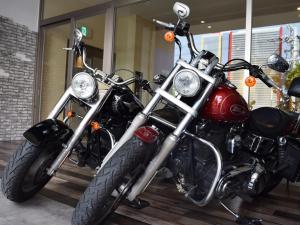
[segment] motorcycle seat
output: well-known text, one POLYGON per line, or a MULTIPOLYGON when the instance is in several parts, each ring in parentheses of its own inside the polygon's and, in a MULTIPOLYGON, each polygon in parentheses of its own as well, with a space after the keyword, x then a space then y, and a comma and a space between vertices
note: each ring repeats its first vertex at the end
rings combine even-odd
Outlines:
POLYGON ((297 119, 298 118, 298 114, 293 112, 289 112, 283 111, 279 109, 270 107, 262 107, 252 111, 250 114, 248 125, 251 131, 256 135, 274 139, 281 136, 285 135, 297 119))

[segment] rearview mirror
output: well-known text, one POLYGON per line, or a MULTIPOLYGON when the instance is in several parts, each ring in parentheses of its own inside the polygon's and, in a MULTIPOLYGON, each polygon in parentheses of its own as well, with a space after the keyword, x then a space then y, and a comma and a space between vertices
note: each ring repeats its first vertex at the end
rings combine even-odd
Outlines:
POLYGON ((74 36, 75 44, 76 44, 80 43, 83 37, 83 35, 81 31, 77 28, 74 30, 74 36))
POLYGON ((182 3, 178 2, 176 2, 173 7, 174 14, 175 13, 178 17, 180 19, 184 19, 188 17, 190 13, 190 10, 188 6, 182 3))
POLYGON ((289 68, 289 64, 288 63, 284 58, 277 54, 273 54, 268 58, 267 63, 268 67, 274 70, 282 73, 286 72, 289 68))

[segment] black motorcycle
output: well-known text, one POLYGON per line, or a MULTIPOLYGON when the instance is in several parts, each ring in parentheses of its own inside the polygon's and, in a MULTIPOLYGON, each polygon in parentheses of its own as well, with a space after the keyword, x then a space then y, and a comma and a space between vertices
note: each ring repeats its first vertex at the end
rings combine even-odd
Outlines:
POLYGON ((128 85, 135 82, 143 88, 151 92, 148 82, 137 77, 137 76, 124 81, 119 77, 114 74, 106 74, 99 70, 94 69, 88 66, 86 62, 86 51, 84 43, 82 41, 82 33, 77 29, 74 30, 74 43, 73 47, 65 50, 72 50, 85 67, 85 71, 75 74, 73 78, 70 86, 59 100, 49 115, 47 119, 33 126, 24 133, 25 140, 10 159, 4 171, 2 179, 2 191, 8 199, 17 202, 22 202, 34 196, 39 190, 43 188, 68 157, 74 163, 82 167, 86 165, 93 169, 99 167, 104 157, 114 145, 116 140, 118 140, 125 131, 129 123, 139 111, 143 110, 143 105, 130 89, 128 85), (106 85, 108 89, 103 91, 98 88, 98 82, 106 85), (75 123, 75 128, 71 128, 75 123), (62 121, 58 118, 64 118, 62 121))
MULTIPOLYGON (((145 107, 133 120, 130 126, 110 152, 106 156, 96 176, 84 193, 77 205, 72 218, 72 225, 97 225, 102 223, 110 213, 117 209, 121 201, 126 200, 135 202, 162 167, 168 167, 172 173, 179 192, 183 193, 189 200, 198 206, 202 207, 206 205, 214 198, 235 217, 237 223, 243 225, 261 225, 261 220, 242 216, 232 211, 224 204, 225 200, 238 196, 246 200, 268 193, 279 184, 282 178, 295 182, 300 182, 300 152, 299 131, 300 117, 298 113, 287 112, 271 107, 264 107, 250 111, 243 97, 237 92, 236 87, 225 77, 225 72, 246 69, 250 71, 251 75, 259 79, 269 87, 275 88, 285 96, 300 96, 300 80, 295 78, 287 94, 271 79, 267 76, 259 66, 253 65, 242 59, 234 59, 223 65, 218 63, 219 59, 211 52, 203 50, 199 53, 194 44, 193 36, 189 31, 190 25, 184 20, 189 14, 189 7, 181 3, 175 3, 173 10, 179 18, 176 24, 154 21, 159 25, 171 31, 177 36, 186 36, 191 54, 190 62, 179 59, 167 77, 163 81, 161 87, 155 90, 155 94, 151 100, 145 107), (168 107, 158 111, 154 110, 162 100, 168 102, 168 107), (178 94, 174 97, 170 92, 172 85, 178 94)), ((285 60, 276 54, 269 58, 268 66, 280 72, 285 72, 289 66, 285 60)))

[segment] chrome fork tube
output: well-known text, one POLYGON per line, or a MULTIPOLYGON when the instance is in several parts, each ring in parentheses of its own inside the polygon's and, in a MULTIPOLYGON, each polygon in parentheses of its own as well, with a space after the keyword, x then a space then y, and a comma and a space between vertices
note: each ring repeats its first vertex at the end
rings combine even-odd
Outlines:
POLYGON ((171 133, 165 140, 161 149, 157 155, 150 162, 142 175, 134 185, 131 190, 127 197, 128 201, 133 201, 136 197, 138 195, 145 189, 151 180, 152 178, 156 173, 156 172, 164 161, 168 156, 175 146, 178 140, 178 137, 171 133))
MULTIPOLYGON (((193 117, 192 113, 188 113, 179 124, 175 130, 167 137, 162 146, 159 152, 151 161, 148 165, 145 171, 134 185, 131 190, 127 197, 129 201, 133 201, 147 186, 157 171, 164 161, 168 156, 175 146, 180 136, 184 131, 189 124, 193 117)), ((192 108, 198 111, 203 105, 208 98, 214 86, 214 83, 209 83, 203 92, 200 99, 194 104, 192 108)))
POLYGON ((71 93, 72 91, 70 86, 65 92, 48 116, 47 119, 53 119, 57 118, 57 117, 64 108, 68 102, 70 98, 71 93))
MULTIPOLYGON (((148 115, 154 108, 157 104, 160 99, 161 99, 161 95, 158 93, 157 92, 148 104, 143 111, 143 114, 148 115)), ((173 80, 174 77, 180 68, 182 66, 179 64, 178 63, 169 75, 165 82, 164 82, 160 88, 162 90, 166 90, 170 84, 173 80)))
MULTIPOLYGON (((194 203, 199 206, 205 206, 212 199, 213 195, 221 177, 222 169, 222 156, 220 152, 212 143, 193 134, 186 131, 183 133, 194 139, 206 145, 213 151, 216 161, 217 165, 215 177, 207 194, 202 200, 198 201, 195 200, 190 197, 188 193, 187 193, 186 197, 188 198, 194 203)), ((155 120, 173 129, 176 129, 176 125, 173 124, 159 117, 151 115, 150 117, 155 120)))
MULTIPOLYGON (((211 91, 212 92, 214 85, 214 83, 209 83, 201 95, 201 96, 193 106, 192 108, 196 111, 200 111, 199 110, 204 104, 210 95, 211 91)), ((179 137, 186 128, 189 124, 192 119, 194 118, 192 114, 188 113, 178 125, 176 129, 174 130, 173 134, 179 137)))
POLYGON ((105 157, 101 165, 101 167, 98 171, 102 170, 101 169, 107 162, 117 151, 120 147, 126 143, 133 135, 136 129, 137 129, 144 124, 147 120, 147 118, 145 114, 141 113, 139 113, 134 119, 129 127, 126 131, 121 138, 114 146, 105 157))
POLYGON ((85 129, 87 125, 95 114, 96 114, 99 108, 103 101, 103 97, 99 94, 99 99, 96 103, 88 105, 91 107, 90 109, 84 117, 75 131, 73 135, 66 145, 64 145, 64 148, 60 153, 47 172, 48 175, 51 176, 54 174, 63 163, 69 155, 74 146, 75 145, 85 129))
MULTIPOLYGON (((156 93, 149 103, 147 105, 143 111, 136 116, 129 127, 118 142, 116 144, 109 152, 104 159, 101 165, 101 167, 98 171, 102 168, 113 155, 118 151, 120 147, 126 143, 129 139, 133 137, 135 131, 147 121, 148 117, 148 116, 158 103, 160 101, 161 97, 159 93, 156 93)), ((172 82, 173 78, 179 69, 180 69, 181 65, 177 64, 161 87, 161 89, 166 90, 170 84, 172 82)))

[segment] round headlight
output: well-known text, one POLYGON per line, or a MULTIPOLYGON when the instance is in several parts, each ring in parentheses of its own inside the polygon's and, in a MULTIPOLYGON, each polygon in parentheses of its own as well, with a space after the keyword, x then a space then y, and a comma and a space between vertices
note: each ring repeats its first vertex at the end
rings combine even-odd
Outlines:
POLYGON ((181 95, 187 97, 191 97, 195 96, 200 89, 201 85, 200 77, 194 71, 186 69, 183 69, 176 74, 174 78, 173 83, 174 86, 176 91, 181 95))
POLYGON ((96 89, 96 84, 95 80, 92 76, 85 72, 81 72, 79 73, 78 73, 73 77, 71 85, 73 91, 76 96, 81 99, 88 99, 92 97, 95 93, 96 89))

